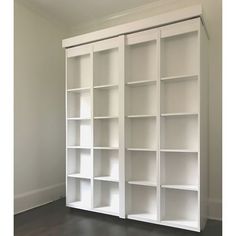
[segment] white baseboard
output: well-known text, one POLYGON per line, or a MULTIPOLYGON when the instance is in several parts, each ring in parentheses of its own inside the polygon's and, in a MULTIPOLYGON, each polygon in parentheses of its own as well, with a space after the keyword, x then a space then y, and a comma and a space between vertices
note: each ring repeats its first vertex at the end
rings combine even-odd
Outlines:
POLYGON ((208 199, 208 219, 217 220, 222 220, 222 200, 216 199, 208 199))
POLYGON ((14 198, 14 214, 17 214, 28 210, 37 207, 48 203, 56 200, 65 196, 65 183, 61 183, 59 184, 58 184, 39 189, 28 192, 21 194, 16 195, 14 198))
MULTIPOLYGON (((28 210, 48 203, 56 200, 60 198, 65 197, 65 183, 61 183, 55 185, 32 191, 22 194, 16 195, 14 199, 14 213, 17 214, 28 210)), ((217 220, 222 220, 222 201, 217 199, 209 199, 208 202, 208 219, 217 220)))

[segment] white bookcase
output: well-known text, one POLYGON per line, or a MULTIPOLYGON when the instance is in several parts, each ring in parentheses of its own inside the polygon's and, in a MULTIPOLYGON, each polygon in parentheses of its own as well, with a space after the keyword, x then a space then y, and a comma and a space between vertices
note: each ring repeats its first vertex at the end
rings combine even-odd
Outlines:
POLYGON ((126 32, 107 39, 92 40, 93 34, 84 36, 81 40, 87 37, 88 43, 81 45, 79 40, 66 49, 66 182, 66 192, 67 206, 80 209, 103 213, 136 220, 196 231, 200 231, 204 226, 206 221, 207 181, 207 89, 207 39, 206 32, 199 17, 196 18, 147 30, 140 30, 135 33, 126 32))

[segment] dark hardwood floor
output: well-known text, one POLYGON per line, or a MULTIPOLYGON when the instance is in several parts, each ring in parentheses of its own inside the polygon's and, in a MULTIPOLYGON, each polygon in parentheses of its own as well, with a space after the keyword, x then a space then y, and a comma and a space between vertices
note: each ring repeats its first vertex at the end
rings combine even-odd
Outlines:
POLYGON ((15 216, 15 235, 18 236, 192 236, 196 235, 207 236, 222 236, 222 223, 218 221, 209 220, 204 231, 200 233, 177 229, 129 220, 120 219, 116 217, 95 213, 88 212, 79 210, 75 210, 65 207, 65 200, 62 199, 28 211, 15 216))

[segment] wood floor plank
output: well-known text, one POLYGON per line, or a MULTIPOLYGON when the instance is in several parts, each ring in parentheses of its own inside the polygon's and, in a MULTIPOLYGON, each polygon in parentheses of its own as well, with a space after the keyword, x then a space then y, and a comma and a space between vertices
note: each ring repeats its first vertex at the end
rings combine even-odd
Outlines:
POLYGON ((145 223, 135 221, 126 219, 121 219, 116 217, 79 210, 75 210, 65 207, 65 199, 59 200, 23 213, 16 215, 14 220, 15 230, 15 236, 168 236, 222 236, 222 225, 221 221, 217 221, 209 220, 205 229, 203 232, 199 233, 168 227, 145 223))

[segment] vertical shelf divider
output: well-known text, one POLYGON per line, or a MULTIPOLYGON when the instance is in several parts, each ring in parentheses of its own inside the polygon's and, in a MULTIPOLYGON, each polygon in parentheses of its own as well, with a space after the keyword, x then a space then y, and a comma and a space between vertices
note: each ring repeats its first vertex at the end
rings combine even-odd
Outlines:
POLYGON ((125 103, 124 105, 125 99, 125 64, 125 36, 123 36, 125 35, 119 36, 119 195, 120 193, 119 200, 120 202, 119 207, 120 207, 119 211, 119 215, 121 218, 125 218, 126 213, 125 200, 125 110, 124 112, 125 103))
POLYGON ((67 147, 68 143, 67 141, 68 137, 67 132, 68 127, 67 121, 68 113, 68 109, 67 90, 68 85, 67 87, 68 75, 67 77, 68 71, 67 54, 67 49, 65 52, 65 146, 66 144, 65 150, 66 164, 65 162, 66 168, 65 174, 66 190, 66 204, 67 206, 67 202, 68 196, 67 198, 68 192, 68 180, 67 176, 68 170, 68 151, 67 147))
POLYGON ((94 206, 94 162, 95 164, 94 159, 94 91, 93 87, 94 81, 94 71, 93 67, 94 61, 93 44, 92 43, 90 50, 91 64, 90 62, 91 83, 90 93, 91 97, 91 134, 91 147, 90 151, 91 157, 91 168, 92 166, 91 175, 92 173, 91 180, 91 208, 95 207, 94 206))
POLYGON ((198 80, 197 83, 197 95, 198 105, 197 107, 199 116, 197 118, 197 123, 198 127, 197 134, 198 138, 197 139, 198 143, 197 150, 198 150, 197 157, 198 179, 198 183, 197 187, 199 191, 198 192, 198 228, 201 228, 201 211, 200 206, 201 196, 200 183, 201 181, 200 176, 201 171, 200 164, 201 159, 200 158, 201 148, 200 150, 201 141, 201 137, 200 139, 201 131, 200 133, 201 127, 201 122, 200 124, 201 118, 201 88, 201 77, 202 79, 201 72, 201 39, 200 41, 201 33, 201 24, 199 24, 199 30, 197 33, 197 48, 198 46, 197 55, 197 64, 198 62, 197 69, 198 80))
POLYGON ((161 186, 160 179, 160 173, 161 169, 160 162, 160 136, 161 138, 160 131, 160 118, 161 110, 160 106, 161 102, 160 103, 161 95, 161 83, 160 85, 161 74, 160 69, 161 71, 161 54, 160 35, 160 31, 158 28, 157 33, 157 48, 156 52, 157 56, 157 97, 158 95, 157 102, 157 115, 156 119, 157 125, 157 149, 156 153, 157 177, 157 221, 160 222, 161 218, 161 211, 160 206, 161 208, 161 203, 160 184, 161 186))

